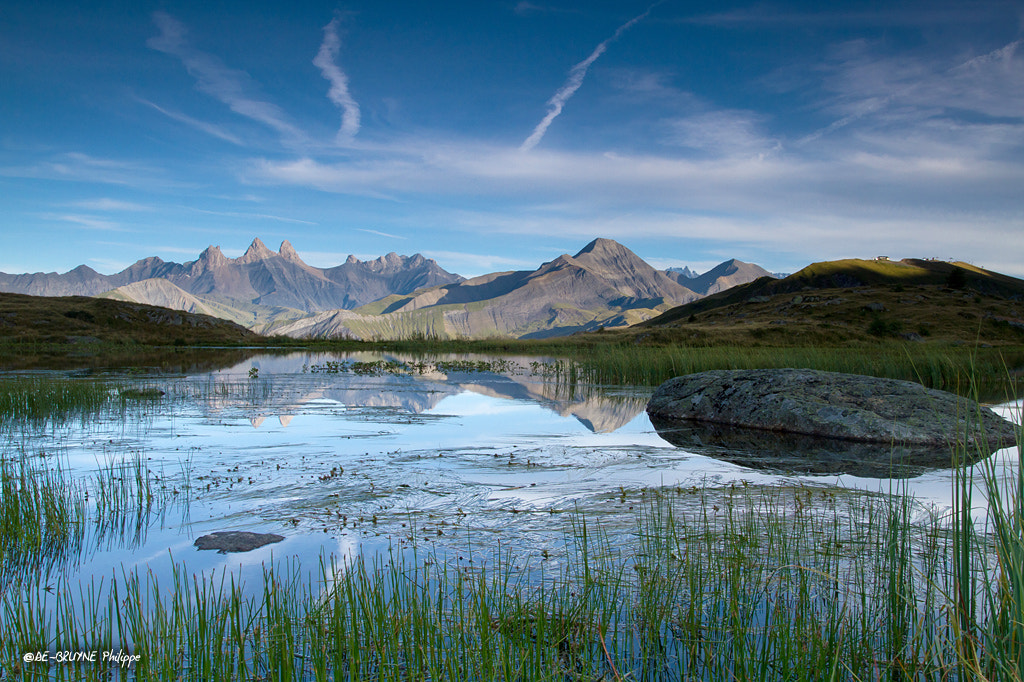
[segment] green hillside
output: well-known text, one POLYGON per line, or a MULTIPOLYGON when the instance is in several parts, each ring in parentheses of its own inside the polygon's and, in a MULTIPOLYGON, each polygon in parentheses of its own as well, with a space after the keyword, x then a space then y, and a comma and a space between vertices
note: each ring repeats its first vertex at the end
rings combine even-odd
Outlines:
POLYGON ((671 310, 634 327, 631 333, 699 342, 749 342, 788 345, 800 343, 841 344, 892 338, 915 342, 951 342, 1005 344, 1024 344, 1024 281, 963 263, 918 260, 876 261, 848 260, 815 263, 781 280, 764 278, 671 310))
POLYGON ((128 302, 82 296, 64 297, 42 297, 0 292, 0 344, 31 343, 85 345, 99 343, 117 343, 147 345, 210 345, 251 343, 261 338, 238 324, 211 316, 128 302))

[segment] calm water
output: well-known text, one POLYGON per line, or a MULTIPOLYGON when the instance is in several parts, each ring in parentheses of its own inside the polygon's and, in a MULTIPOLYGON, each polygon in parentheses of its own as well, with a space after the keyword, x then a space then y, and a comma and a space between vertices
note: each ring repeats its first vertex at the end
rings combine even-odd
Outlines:
MULTIPOLYGON (((409 373, 329 371, 335 362, 408 361, 409 357, 362 354, 349 356, 300 353, 284 356, 258 356, 228 369, 192 376, 143 376, 132 380, 165 391, 163 399, 139 402, 128 420, 113 414, 85 425, 73 423, 6 443, 7 450, 21 448, 66 464, 75 476, 87 477, 105 463, 141 455, 172 501, 156 512, 108 532, 70 565, 71 576, 106 575, 135 567, 161 572, 180 561, 196 572, 226 567, 252 573, 268 560, 295 557, 313 570, 321 552, 345 556, 413 543, 447 553, 502 545, 528 557, 559 552, 570 513, 579 510, 627 533, 636 519, 631 510, 656 488, 685 489, 743 483, 757 485, 813 484, 851 490, 887 492, 897 487, 915 496, 925 507, 948 508, 953 474, 947 469, 916 470, 895 481, 846 473, 814 474, 735 464, 729 452, 690 451, 661 438, 644 411, 652 388, 576 386, 573 390, 529 371, 533 358, 506 358, 505 371, 439 371, 432 366, 409 373), (196 537, 218 530, 246 530, 284 534, 285 541, 243 554, 223 555, 193 547, 196 537)), ((998 408, 1019 420, 1020 403, 998 408)), ((995 458, 1010 460, 1010 450, 995 453, 995 458)))

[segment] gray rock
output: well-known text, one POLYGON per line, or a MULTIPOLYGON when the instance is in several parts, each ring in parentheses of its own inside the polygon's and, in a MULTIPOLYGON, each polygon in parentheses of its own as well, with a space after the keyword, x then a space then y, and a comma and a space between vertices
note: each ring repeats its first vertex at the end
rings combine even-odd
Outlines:
POLYGON ((990 452, 1015 443, 1016 426, 975 402, 947 392, 929 389, 912 382, 802 369, 769 369, 765 370, 716 370, 674 378, 661 385, 648 402, 647 413, 669 419, 706 422, 758 429, 856 441, 949 447, 964 442, 972 452, 984 448, 990 452))
POLYGON ((197 538, 194 544, 199 550, 216 550, 222 554, 230 552, 247 552, 265 545, 282 541, 285 537, 275 534, 250 532, 246 531, 219 531, 197 538))

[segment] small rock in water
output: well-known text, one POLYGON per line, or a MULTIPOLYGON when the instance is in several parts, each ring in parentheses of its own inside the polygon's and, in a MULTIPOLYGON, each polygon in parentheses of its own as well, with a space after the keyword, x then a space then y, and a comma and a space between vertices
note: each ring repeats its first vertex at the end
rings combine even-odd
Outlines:
POLYGON ((194 544, 199 550, 216 550, 222 554, 230 552, 246 552, 270 544, 282 541, 284 537, 280 535, 267 533, 257 533, 245 531, 219 531, 197 538, 194 544))

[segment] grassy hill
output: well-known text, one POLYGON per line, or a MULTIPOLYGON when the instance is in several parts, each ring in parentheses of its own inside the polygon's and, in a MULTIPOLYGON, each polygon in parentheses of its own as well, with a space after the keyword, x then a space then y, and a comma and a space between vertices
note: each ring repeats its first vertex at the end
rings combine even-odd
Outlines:
POLYGON ((136 303, 80 296, 64 297, 42 297, 0 292, 0 344, 9 345, 20 343, 81 345, 108 343, 148 345, 235 345, 258 341, 260 337, 240 325, 207 315, 185 312, 136 303))
POLYGON ((842 345, 888 338, 917 342, 1024 344, 1024 281, 965 264, 910 259, 897 262, 848 259, 813 264, 781 280, 763 278, 676 308, 630 329, 639 338, 712 343, 763 343, 767 345, 790 345, 805 344, 842 345))

